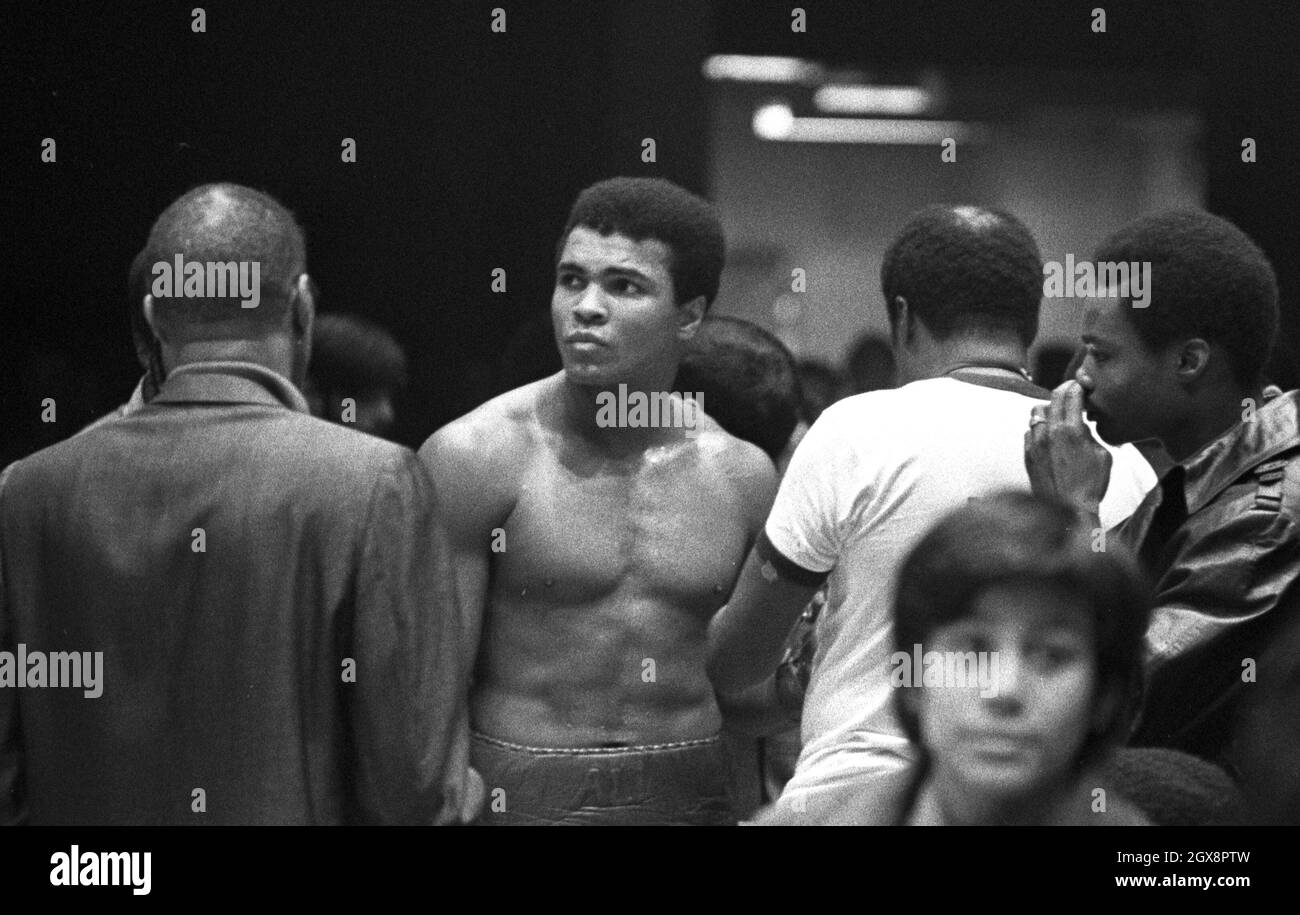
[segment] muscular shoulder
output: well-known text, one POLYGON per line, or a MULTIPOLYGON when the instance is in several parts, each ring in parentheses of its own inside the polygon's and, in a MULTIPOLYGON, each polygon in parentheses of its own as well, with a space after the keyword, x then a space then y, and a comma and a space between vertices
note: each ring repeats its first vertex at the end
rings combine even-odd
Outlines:
POLYGON ((754 481, 775 475, 774 464, 758 446, 730 434, 711 418, 705 415, 698 431, 697 444, 702 458, 711 464, 738 478, 754 481))
POLYGON ((543 380, 510 391, 496 397, 438 430, 426 440, 419 450, 419 455, 431 472, 438 476, 451 472, 457 475, 488 478, 507 472, 516 465, 538 439, 536 407, 542 392, 543 380))
POLYGON ((551 379, 544 379, 500 395, 440 429, 428 438, 419 450, 419 457, 435 483, 441 503, 452 517, 471 527, 491 526, 501 522, 514 505, 520 480, 542 439, 537 407, 551 379))
POLYGON ((702 459, 711 468, 716 469, 744 500, 754 514, 765 516, 775 495, 777 484, 776 467, 765 452, 756 445, 731 435, 711 418, 705 415, 697 439, 697 446, 702 459))

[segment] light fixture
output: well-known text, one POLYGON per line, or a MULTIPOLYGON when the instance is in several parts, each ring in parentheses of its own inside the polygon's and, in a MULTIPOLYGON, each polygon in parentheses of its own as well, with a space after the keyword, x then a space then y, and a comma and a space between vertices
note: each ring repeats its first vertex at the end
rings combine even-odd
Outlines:
POLYGON ((830 84, 819 88, 814 92, 813 101, 818 110, 834 114, 877 114, 903 116, 922 114, 932 109, 934 98, 930 92, 918 86, 885 86, 830 84))
POLYGON ((753 128, 755 135, 763 139, 772 140, 780 140, 788 138, 796 120, 791 107, 783 102, 771 102, 758 107, 755 111, 753 118, 753 128))
POLYGON ((987 132, 982 125, 970 122, 911 119, 795 117, 789 106, 783 103, 768 103, 755 110, 753 125, 755 135, 764 140, 792 142, 847 143, 888 145, 938 145, 948 138, 960 143, 978 143, 984 140, 987 132))
POLYGON ((805 84, 816 85, 824 79, 824 70, 820 65, 800 58, 775 56, 735 55, 712 55, 705 60, 702 69, 706 78, 717 81, 739 81, 743 82, 805 84))

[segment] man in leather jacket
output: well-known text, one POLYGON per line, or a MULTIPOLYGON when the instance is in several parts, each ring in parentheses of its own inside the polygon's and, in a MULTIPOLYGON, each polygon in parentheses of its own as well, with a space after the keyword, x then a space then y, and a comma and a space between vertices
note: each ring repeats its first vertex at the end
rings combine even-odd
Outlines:
POLYGON ((1255 664, 1285 620, 1283 596, 1300 575, 1300 392, 1266 388, 1263 373, 1278 327, 1277 284, 1270 262, 1245 234, 1223 219, 1195 210, 1145 216, 1108 238, 1096 253, 1095 263, 1150 264, 1150 301, 1145 307, 1116 288, 1110 298, 1096 298, 1085 313, 1083 340, 1088 352, 1075 377, 1057 388, 1050 406, 1036 409, 1026 436, 1026 460, 1036 492, 1064 498, 1090 512, 1105 491, 1109 459, 1083 430, 1083 412, 1111 444, 1157 437, 1176 463, 1131 517, 1110 533, 1137 551, 1156 586, 1156 607, 1147 635, 1146 695, 1142 717, 1129 743, 1180 749, 1233 766, 1232 726, 1242 701, 1263 675, 1255 664))

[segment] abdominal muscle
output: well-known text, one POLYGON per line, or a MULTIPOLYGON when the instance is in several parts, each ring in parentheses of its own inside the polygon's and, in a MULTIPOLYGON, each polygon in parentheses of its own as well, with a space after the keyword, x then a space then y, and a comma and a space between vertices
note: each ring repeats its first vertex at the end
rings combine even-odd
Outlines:
POLYGON ((544 600, 494 594, 486 615, 478 665, 470 698, 471 721, 475 731, 504 740, 539 747, 630 746, 676 742, 713 736, 720 730, 721 716, 704 669, 707 614, 681 609, 643 595, 616 593, 596 602, 559 606, 544 600))

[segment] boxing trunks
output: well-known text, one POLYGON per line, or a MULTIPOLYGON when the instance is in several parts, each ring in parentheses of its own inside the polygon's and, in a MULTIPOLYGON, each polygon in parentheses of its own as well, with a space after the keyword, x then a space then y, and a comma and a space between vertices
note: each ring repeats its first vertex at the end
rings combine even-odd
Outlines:
POLYGON ((726 754, 720 737, 645 746, 598 748, 542 748, 525 746, 474 733, 471 742, 471 763, 484 779, 487 799, 479 822, 486 825, 735 825, 736 819, 728 790, 726 754))

